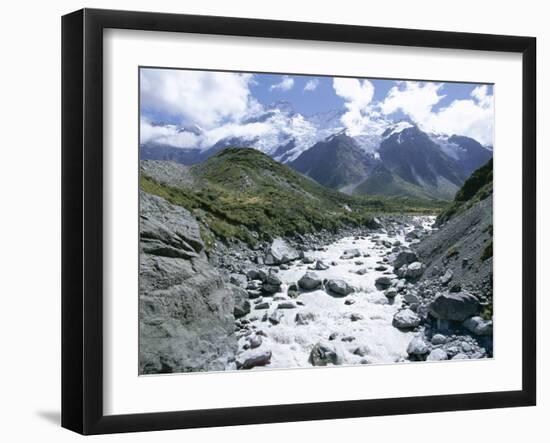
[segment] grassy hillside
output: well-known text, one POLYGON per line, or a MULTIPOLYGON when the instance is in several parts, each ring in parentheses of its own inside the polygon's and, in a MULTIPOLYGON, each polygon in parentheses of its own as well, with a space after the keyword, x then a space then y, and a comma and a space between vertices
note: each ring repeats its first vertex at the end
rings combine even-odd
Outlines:
POLYGON ((163 197, 174 204, 180 205, 190 210, 200 222, 207 242, 212 240, 214 236, 224 241, 238 239, 253 245, 258 239, 267 240, 280 235, 285 236, 324 229, 335 230, 347 225, 369 225, 376 214, 394 212, 434 213, 441 208, 440 203, 428 202, 407 198, 373 197, 352 197, 324 187, 254 149, 228 148, 188 170, 192 180, 167 180, 161 175, 154 175, 147 162, 143 162, 140 185, 143 191, 163 197))
POLYGON ((472 173, 472 174, 458 191, 452 204, 441 213, 439 215, 436 220, 436 224, 442 224, 449 220, 456 215, 461 213, 476 203, 485 199, 493 193, 493 160, 491 159, 484 165, 472 173))

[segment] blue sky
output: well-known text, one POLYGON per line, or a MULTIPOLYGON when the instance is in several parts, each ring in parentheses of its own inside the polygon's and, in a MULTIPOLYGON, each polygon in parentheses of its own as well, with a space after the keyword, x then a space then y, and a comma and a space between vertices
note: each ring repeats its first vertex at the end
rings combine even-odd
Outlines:
POLYGON ((141 119, 153 124, 184 126, 197 125, 209 131, 225 128, 224 134, 253 117, 260 115, 273 103, 279 101, 288 101, 295 111, 306 117, 331 110, 343 110, 342 125, 352 134, 360 135, 373 131, 380 131, 383 126, 402 118, 408 118, 424 130, 439 133, 467 135, 487 145, 492 144, 494 112, 493 86, 481 84, 339 77, 184 70, 152 68, 141 68, 141 119))

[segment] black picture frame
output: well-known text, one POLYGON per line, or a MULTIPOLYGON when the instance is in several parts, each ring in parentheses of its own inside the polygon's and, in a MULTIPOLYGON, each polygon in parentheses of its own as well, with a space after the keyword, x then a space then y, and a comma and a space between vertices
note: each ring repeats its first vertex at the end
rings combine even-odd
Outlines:
POLYGON ((402 29, 220 17, 83 9, 64 16, 62 20, 62 426, 82 434, 95 434, 326 419, 526 406, 536 405, 536 38, 526 37, 402 29), (522 389, 514 391, 314 403, 119 415, 104 415, 103 408, 102 276, 103 258, 103 149, 102 145, 103 129, 103 31, 109 28, 308 40, 506 52, 521 54, 523 67, 522 104, 523 243, 522 296, 522 389))

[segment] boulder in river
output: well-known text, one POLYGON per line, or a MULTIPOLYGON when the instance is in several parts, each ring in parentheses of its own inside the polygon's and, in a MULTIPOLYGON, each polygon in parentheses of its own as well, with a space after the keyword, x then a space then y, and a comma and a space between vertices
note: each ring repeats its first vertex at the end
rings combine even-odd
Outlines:
POLYGON ((320 271, 329 269, 329 266, 325 264, 322 260, 317 260, 316 264, 315 265, 315 270, 319 270, 320 271))
POLYGON ((354 291, 353 287, 343 280, 339 279, 331 279, 326 282, 326 287, 332 295, 341 296, 346 296, 354 291))
POLYGON ((491 335, 493 331, 493 322, 489 320, 485 320, 478 316, 474 316, 465 320, 463 324, 464 327, 471 332, 477 335, 491 335))
POLYGON ((416 327, 420 324, 421 320, 419 316, 410 309, 405 309, 395 313, 392 324, 397 328, 402 329, 412 329, 416 327))
POLYGON ((334 350, 328 346, 320 343, 317 343, 311 350, 309 358, 309 362, 314 366, 326 366, 329 364, 338 364, 338 356, 334 350))
POLYGON ((361 256, 361 252, 358 249, 354 248, 352 249, 348 249, 344 251, 340 257, 342 259, 349 259, 356 258, 361 256))
POLYGON ((267 265, 278 265, 289 262, 295 260, 299 258, 299 254, 297 250, 290 246, 284 239, 280 238, 276 238, 269 247, 265 257, 264 262, 267 265))
POLYGON ((280 291, 281 289, 282 281, 277 275, 273 273, 269 273, 266 277, 262 285, 262 291, 267 294, 273 294, 280 291))
POLYGON ((322 286, 322 279, 319 275, 314 272, 307 272, 299 279, 298 284, 299 287, 305 290, 313 290, 318 288, 322 286))
POLYGON ((247 351, 237 358, 236 363, 237 369, 251 369, 258 366, 264 366, 270 363, 272 354, 270 350, 264 350, 259 349, 251 351, 247 351))
POLYGON ((457 293, 441 293, 435 297, 434 301, 430 304, 430 314, 437 319, 457 321, 463 322, 465 319, 474 315, 479 311, 479 300, 473 295, 466 291, 462 291, 457 293))
POLYGON ((386 289, 391 285, 392 281, 388 276, 381 276, 376 279, 375 282, 376 287, 380 289, 386 289))

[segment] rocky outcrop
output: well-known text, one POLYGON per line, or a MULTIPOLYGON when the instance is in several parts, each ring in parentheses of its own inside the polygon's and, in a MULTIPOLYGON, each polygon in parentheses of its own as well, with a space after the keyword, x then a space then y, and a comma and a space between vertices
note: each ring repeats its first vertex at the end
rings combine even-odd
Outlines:
POLYGON ((206 258, 198 224, 188 210, 171 204, 159 197, 141 192, 140 197, 140 264, 139 299, 139 370, 141 374, 222 370, 233 367, 237 348, 237 342, 234 332, 235 291, 239 297, 237 308, 246 311, 245 292, 236 286, 230 287, 224 284, 221 273, 211 266, 206 258))

